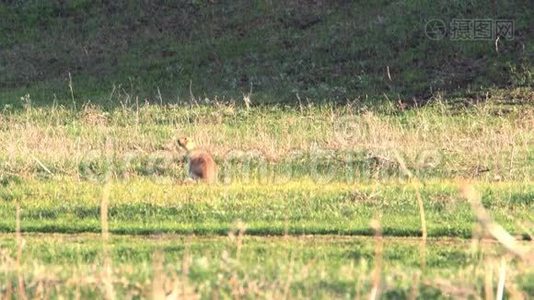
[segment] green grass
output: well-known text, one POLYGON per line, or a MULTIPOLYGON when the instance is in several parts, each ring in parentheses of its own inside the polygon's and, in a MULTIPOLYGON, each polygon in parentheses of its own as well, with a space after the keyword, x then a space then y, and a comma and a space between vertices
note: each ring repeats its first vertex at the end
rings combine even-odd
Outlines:
MULTIPOLYGON (((237 183, 215 187, 195 186, 180 186, 173 182, 131 181, 112 184, 109 205, 110 232, 122 234, 172 233, 189 234, 226 234, 236 221, 240 220, 246 224, 248 235, 318 234, 369 235, 373 233, 369 226, 370 220, 379 216, 385 236, 420 236, 421 229, 414 185, 407 182, 372 184, 317 183, 312 181, 294 181, 277 185, 247 184, 237 183)), ((100 232, 100 206, 102 184, 64 180, 60 182, 45 182, 25 181, 18 187, 9 186, 3 189, 3 194, 12 193, 13 200, 1 202, 0 230, 14 232, 15 216, 15 204, 19 202, 22 209, 22 230, 26 232, 100 232)), ((429 236, 470 237, 475 223, 471 206, 458 195, 457 185, 440 181, 427 183, 419 189, 424 202, 429 236)), ((479 184, 484 196, 483 202, 496 220, 514 234, 526 234, 520 226, 534 221, 533 198, 534 190, 530 184, 516 183, 500 184, 479 184)))
POLYGON ((479 224, 480 213, 460 194, 459 187, 469 181, 481 194, 481 201, 488 214, 527 249, 532 249, 533 199, 533 109, 528 103, 529 89, 515 89, 492 96, 483 104, 463 106, 439 99, 422 108, 408 111, 394 105, 371 107, 361 103, 244 108, 229 102, 187 106, 141 104, 108 109, 88 104, 76 110, 62 106, 40 107, 27 100, 23 109, 5 108, 0 116, 0 259, 1 294, 22 297, 17 290, 20 281, 30 298, 45 293, 51 298, 66 297, 103 298, 112 293, 121 298, 131 295, 150 298, 161 283, 168 294, 174 289, 189 295, 254 298, 367 298, 378 281, 383 298, 444 298, 487 297, 496 287, 502 260, 506 265, 506 296, 533 294, 532 271, 528 267, 531 251, 522 258, 514 256, 498 242, 487 240, 479 224), (212 152, 219 166, 218 185, 186 184, 186 153, 176 148, 176 138, 185 134, 212 152), (101 201, 107 200, 110 240, 101 239, 97 233, 102 232, 101 201), (424 241, 417 192, 423 202, 428 240, 424 241), (16 237, 16 206, 20 207, 21 240, 16 237), (376 223, 380 223, 381 235, 373 238, 376 223))
MULTIPOLYGON (((280 297, 287 293, 292 298, 350 298, 368 295, 372 286, 372 273, 375 267, 375 245, 378 241, 371 238, 325 236, 321 237, 275 237, 261 238, 248 236, 210 237, 189 237, 170 235, 158 235, 149 237, 127 236, 114 236, 107 245, 112 264, 116 295, 120 297, 132 292, 148 298, 155 288, 150 282, 162 277, 168 282, 179 281, 179 291, 189 291, 204 297, 232 297, 232 293, 240 293, 245 297, 280 297)), ((486 272, 491 272, 494 262, 489 259, 503 254, 501 250, 497 250, 490 244, 484 243, 477 249, 472 248, 471 242, 457 239, 430 239, 423 251, 427 257, 425 269, 421 270, 420 243, 413 239, 395 239, 385 238, 381 280, 383 284, 381 292, 385 299, 408 298, 414 288, 422 298, 431 298, 462 295, 445 285, 460 285, 475 295, 481 293, 478 287, 486 272)), ((39 290, 37 286, 41 282, 41 293, 46 290, 50 296, 82 294, 86 297, 102 297, 103 287, 96 286, 103 276, 99 269, 106 259, 100 237, 96 235, 29 235, 24 236, 24 259, 21 263, 24 276, 29 284, 27 290, 28 295, 36 295, 39 290)), ((516 261, 509 261, 509 280, 519 283, 517 288, 524 291, 532 291, 532 272, 516 261)), ((3 235, 0 246, 8 251, 4 255, 15 255, 16 244, 14 235, 3 235)), ((3 280, 15 278, 16 274, 7 272, 0 275, 3 280)))
POLYGON ((486 91, 496 87, 532 87, 532 52, 534 48, 531 28, 532 4, 522 0, 485 2, 481 1, 375 1, 371 3, 343 1, 334 2, 318 1, 311 4, 303 4, 295 1, 283 4, 243 1, 220 1, 213 3, 182 1, 178 3, 138 3, 119 1, 104 5, 85 0, 66 3, 59 1, 30 1, 0 4, 0 54, 2 68, 0 74, 0 106, 8 104, 20 107, 19 98, 28 92, 35 97, 35 105, 48 106, 53 102, 77 107, 88 100, 106 107, 116 107, 125 102, 135 103, 136 96, 142 102, 188 103, 192 94, 200 101, 217 97, 222 100, 239 99, 252 88, 254 104, 281 103, 316 102, 343 102, 356 99, 373 103, 401 99, 405 102, 425 102, 438 92, 470 98, 483 99, 486 91), (500 38, 498 53, 493 39, 477 41, 451 41, 450 25, 453 19, 514 20, 514 39, 500 38), (431 40, 425 34, 425 25, 431 19, 440 19, 448 26, 448 34, 443 40, 431 40), (74 102, 69 89, 69 72, 73 80, 74 102), (389 67, 391 79, 385 74, 389 67))
POLYGON ((498 280, 505 276, 505 298, 527 298, 533 294, 532 239, 534 219, 534 122, 532 6, 528 1, 418 1, 290 1, 282 5, 269 1, 158 1, 98 3, 85 0, 68 1, 5 1, 0 4, 0 263, 0 293, 3 298, 161 298, 162 294, 184 298, 285 299, 289 298, 368 299, 375 291, 384 299, 495 298, 498 280), (449 25, 453 19, 504 19, 514 21, 514 40, 477 41, 430 40, 424 33, 426 22, 437 18, 449 25), (175 144, 179 136, 188 136, 212 153, 219 167, 217 186, 186 184, 187 157, 175 144), (483 209, 474 210, 458 189, 467 181, 480 192, 483 209), (504 239, 497 223, 519 241, 519 247, 504 239), (251 108, 241 100, 250 92, 251 108), (17 206, 20 210, 20 233, 17 229, 17 206), (102 207, 108 208, 106 218, 102 219, 102 207), (493 221, 486 225, 485 210, 493 221))

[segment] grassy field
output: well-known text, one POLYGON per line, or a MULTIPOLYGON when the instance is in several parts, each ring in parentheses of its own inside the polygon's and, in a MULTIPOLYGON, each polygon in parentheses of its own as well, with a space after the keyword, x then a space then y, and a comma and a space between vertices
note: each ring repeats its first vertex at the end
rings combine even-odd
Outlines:
MULTIPOLYGON (((235 232, 228 237, 167 235, 143 236, 115 236, 108 241, 106 250, 99 235, 89 234, 65 235, 24 234, 24 256, 18 267, 27 285, 26 290, 29 297, 56 297, 60 295, 70 297, 104 297, 111 291, 102 283, 109 282, 113 284, 111 292, 119 297, 156 297, 162 293, 185 298, 359 298, 367 298, 376 283, 375 271, 381 272, 379 285, 382 296, 388 299, 410 298, 416 296, 420 298, 477 297, 484 294, 484 287, 495 288, 500 263, 499 256, 504 254, 494 242, 486 241, 474 246, 470 240, 452 239, 429 239, 424 250, 427 257, 425 268, 421 268, 420 243, 418 239, 344 237, 340 236, 252 237, 235 232), (376 253, 376 247, 383 244, 383 251, 376 253), (376 257, 384 261, 377 266, 376 257), (111 271, 107 274, 104 267, 109 267, 111 271)), ((532 294, 534 273, 528 265, 507 260, 507 295, 517 296, 521 291, 532 294)), ((4 284, 11 282, 12 293, 16 295, 17 277, 15 262, 7 260, 2 263, 12 269, 0 275, 4 284)), ((1 245, 5 254, 15 253, 15 235, 3 235, 1 245)))
POLYGON ((531 241, 534 221, 532 162, 534 109, 527 103, 532 91, 519 88, 480 104, 449 104, 439 99, 424 107, 409 111, 394 105, 368 107, 364 104, 283 106, 248 108, 231 103, 185 106, 140 104, 107 109, 87 104, 78 110, 57 106, 44 108, 31 106, 31 96, 24 97, 24 109, 5 108, 0 117, 0 249, 4 295, 36 297, 157 297, 163 293, 191 298, 366 298, 377 293, 386 298, 433 298, 494 297, 500 280, 505 280, 505 294, 513 299, 534 294, 531 241), (187 134, 213 153, 220 167, 217 186, 187 183, 184 152, 176 148, 176 137, 187 134), (480 197, 464 192, 466 184, 477 190, 480 197), (520 106, 506 101, 510 96, 523 102, 520 106))
MULTIPOLYGON (((218 187, 181 186, 171 182, 156 182, 148 180, 130 180, 109 185, 109 201, 110 232, 122 234, 173 233, 192 234, 226 234, 238 219, 247 225, 247 235, 316 234, 373 235, 368 221, 379 216, 384 235, 399 236, 421 236, 421 228, 416 192, 420 193, 425 205, 428 236, 471 237, 475 219, 470 203, 461 198, 457 184, 442 181, 426 182, 422 187, 408 182, 363 184, 321 183, 295 180, 282 184, 248 184, 239 183, 218 187)), ((63 180, 59 182, 44 182, 26 181, 18 188, 9 188, 15 199, 1 203, 0 230, 11 232, 15 231, 15 205, 20 201, 22 224, 22 230, 26 232, 100 232, 100 208, 102 185, 85 182, 71 182, 63 180)), ((495 219, 515 235, 529 234, 523 226, 534 221, 533 195, 534 189, 531 183, 508 182, 500 184, 477 184, 478 189, 484 194, 483 203, 495 219)))
POLYGON ((3 145, 0 155, 4 162, 0 167, 5 174, 41 178, 62 178, 100 180, 109 177, 120 179, 140 177, 183 178, 182 165, 184 153, 177 150, 175 140, 182 135, 190 136, 205 148, 211 151, 221 166, 220 179, 226 183, 234 181, 274 180, 269 175, 282 182, 288 177, 294 179, 314 175, 321 180, 348 181, 395 179, 407 175, 399 163, 399 158, 409 172, 421 179, 458 177, 499 181, 505 180, 528 181, 532 175, 532 123, 534 119, 532 106, 534 95, 531 89, 499 90, 480 105, 456 103, 437 97, 427 106, 412 110, 406 110, 393 104, 372 107, 357 101, 344 105, 316 105, 260 107, 248 109, 234 102, 186 106, 133 103, 109 110, 89 104, 76 111, 63 106, 37 107, 32 106, 31 94, 20 99, 25 108, 4 107, 1 117, 0 139, 3 145))
POLYGON ((533 2, 525 0, 465 1, 256 1, 238 0, 128 1, 0 1, 0 294, 2 298, 207 299, 381 299, 504 299, 529 299, 534 297, 534 179, 533 2), (212 153, 219 167, 218 184, 210 186, 188 182, 186 153, 177 147, 177 138, 187 135, 212 153), (487 39, 454 39, 454 21, 513 22, 512 37, 495 31, 487 39), (429 35, 429 24, 437 21, 445 26, 438 37, 429 35))
POLYGON ((534 5, 527 0, 463 1, 428 0, 408 1, 381 0, 372 2, 352 1, 287 1, 282 4, 268 1, 163 1, 98 3, 90 0, 52 1, 12 1, 0 3, 0 102, 18 106, 18 98, 26 93, 33 94, 35 104, 47 106, 53 102, 77 107, 87 101, 104 106, 113 106, 109 95, 118 96, 125 102, 146 101, 153 103, 188 103, 192 95, 200 99, 238 99, 252 91, 252 103, 344 102, 348 100, 397 101, 425 103, 439 92, 451 97, 459 94, 468 98, 483 100, 491 87, 532 87, 534 39, 532 19, 534 5), (497 37, 494 32, 490 38, 474 40, 456 40, 451 36, 454 19, 479 20, 511 20, 514 26, 513 38, 497 37), (443 37, 436 39, 428 35, 426 25, 433 20, 440 20, 446 28, 443 37))

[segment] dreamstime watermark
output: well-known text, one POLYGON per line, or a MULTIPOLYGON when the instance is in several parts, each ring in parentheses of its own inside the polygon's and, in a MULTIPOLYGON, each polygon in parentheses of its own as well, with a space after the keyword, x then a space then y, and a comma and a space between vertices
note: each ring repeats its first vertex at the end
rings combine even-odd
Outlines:
POLYGON ((447 26, 446 22, 440 19, 432 19, 426 22, 424 30, 427 37, 432 40, 441 40, 448 37, 451 41, 477 41, 502 39, 511 40, 514 38, 514 20, 498 19, 458 19, 452 19, 447 26))
MULTIPOLYGON (((218 167, 218 182, 222 184, 243 183, 272 184, 282 184, 304 178, 319 184, 327 184, 331 182, 355 182, 368 179, 405 178, 408 173, 417 176, 435 172, 439 169, 443 159, 442 155, 439 151, 429 150, 423 150, 416 155, 410 155, 411 158, 401 155, 402 163, 397 160, 399 155, 394 155, 394 151, 388 151, 384 150, 375 155, 367 151, 354 151, 313 147, 307 150, 297 149, 291 150, 274 158, 263 151, 258 149, 244 150, 231 150, 222 155, 215 157, 218 167), (407 165, 408 171, 404 169, 407 165)), ((187 158, 184 154, 173 151, 162 150, 151 153, 136 151, 117 153, 108 148, 101 150, 92 150, 83 155, 78 163, 79 175, 83 180, 102 182, 112 179, 126 179, 139 176, 157 178, 171 178, 178 181, 185 180, 188 176, 187 158)))

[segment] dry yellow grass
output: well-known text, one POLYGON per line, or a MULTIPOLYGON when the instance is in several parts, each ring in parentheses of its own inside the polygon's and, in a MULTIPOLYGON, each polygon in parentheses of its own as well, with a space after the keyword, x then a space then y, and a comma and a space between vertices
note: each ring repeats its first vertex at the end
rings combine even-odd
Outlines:
POLYGON ((3 115, 0 131, 0 156, 3 160, 2 170, 23 175, 28 174, 39 168, 36 164, 36 159, 55 173, 76 177, 81 162, 88 159, 105 160, 127 160, 133 157, 148 156, 161 156, 172 157, 176 154, 163 146, 170 142, 178 131, 194 139, 203 141, 203 146, 219 160, 236 151, 257 151, 269 161, 279 161, 289 158, 293 152, 318 153, 323 150, 341 153, 348 151, 364 152, 373 158, 379 158, 383 161, 396 161, 395 153, 399 153, 411 168, 432 168, 437 166, 449 175, 464 177, 485 177, 493 180, 524 179, 530 176, 529 159, 534 139, 534 109, 527 107, 502 116, 496 116, 491 103, 479 108, 455 113, 436 107, 387 115, 371 111, 358 112, 349 107, 327 108, 323 107, 307 108, 303 111, 282 109, 257 109, 244 110, 230 106, 216 108, 196 108, 141 106, 138 111, 122 111, 104 112, 94 107, 88 107, 80 113, 59 109, 52 111, 31 108, 22 115, 16 113, 3 115))

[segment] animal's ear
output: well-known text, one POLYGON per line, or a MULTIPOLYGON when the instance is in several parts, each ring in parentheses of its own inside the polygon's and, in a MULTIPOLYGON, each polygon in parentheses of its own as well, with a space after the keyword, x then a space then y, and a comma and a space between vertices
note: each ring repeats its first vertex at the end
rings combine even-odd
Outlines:
POLYGON ((180 146, 184 147, 186 146, 188 142, 188 138, 186 137, 182 137, 180 138, 179 138, 177 142, 180 146))

